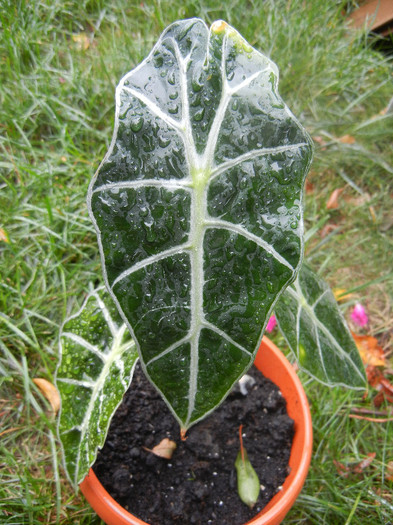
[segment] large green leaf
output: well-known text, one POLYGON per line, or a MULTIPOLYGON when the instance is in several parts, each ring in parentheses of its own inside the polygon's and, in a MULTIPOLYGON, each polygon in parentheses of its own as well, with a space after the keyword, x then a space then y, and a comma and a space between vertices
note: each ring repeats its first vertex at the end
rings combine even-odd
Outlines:
POLYGON ((183 428, 187 428, 215 408, 252 362, 270 312, 279 294, 295 277, 302 255, 302 187, 312 154, 311 140, 277 94, 278 70, 274 63, 254 49, 232 28, 222 21, 215 22, 209 30, 199 18, 176 22, 167 28, 147 58, 121 80, 116 92, 116 121, 111 146, 89 188, 88 204, 97 232, 106 283, 137 343, 145 372, 161 393, 183 428))
POLYGON ((293 285, 289 286, 276 304, 275 311, 280 330, 286 339, 301 368, 323 383, 330 386, 339 385, 355 388, 364 388, 366 384, 364 368, 356 346, 337 304, 333 294, 327 284, 310 269, 307 265, 303 264, 297 279, 293 285))
POLYGON ((56 382, 61 398, 61 407, 58 424, 58 433, 63 446, 66 472, 72 484, 76 487, 83 479, 96 458, 97 450, 103 446, 113 413, 121 401, 124 394, 130 385, 137 357, 137 351, 124 323, 118 323, 118 314, 115 308, 111 307, 112 300, 103 288, 90 292, 79 312, 65 321, 60 334, 60 347, 61 357, 56 376, 56 382))

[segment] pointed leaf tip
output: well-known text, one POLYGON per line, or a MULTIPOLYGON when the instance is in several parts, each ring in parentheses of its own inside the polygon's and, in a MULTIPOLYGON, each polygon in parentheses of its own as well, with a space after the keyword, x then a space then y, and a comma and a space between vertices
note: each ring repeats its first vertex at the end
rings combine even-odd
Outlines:
POLYGON ((134 70, 124 76, 116 92, 116 112, 114 136, 109 149, 89 188, 88 207, 96 229, 107 284, 132 332, 149 378, 163 396, 182 428, 187 429, 216 408, 253 361, 261 339, 263 327, 276 299, 293 279, 301 262, 303 247, 302 201, 304 180, 312 157, 311 139, 286 106, 277 92, 278 70, 271 60, 251 47, 237 31, 223 21, 215 22, 210 31, 201 19, 174 22, 163 33, 147 58, 134 70))

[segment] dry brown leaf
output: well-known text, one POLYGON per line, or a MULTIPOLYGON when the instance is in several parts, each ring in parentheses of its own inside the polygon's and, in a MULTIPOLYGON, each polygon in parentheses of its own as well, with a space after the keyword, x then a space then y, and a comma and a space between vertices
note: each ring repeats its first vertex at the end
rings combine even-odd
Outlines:
POLYGON ((342 463, 336 460, 333 460, 333 462, 339 475, 342 477, 348 477, 350 469, 342 463))
POLYGON ((354 472, 359 473, 360 473, 366 468, 370 465, 375 458, 376 457, 376 453, 374 452, 367 454, 367 457, 357 464, 354 468, 354 472))
POLYGON ((167 459, 171 459, 172 456, 174 451, 177 447, 177 444, 173 441, 167 438, 164 438, 160 443, 151 449, 146 448, 144 447, 147 451, 151 452, 157 456, 167 459))
POLYGON ((385 396, 383 391, 379 391, 374 397, 372 401, 374 406, 377 408, 380 408, 385 401, 385 396))
POLYGON ((338 188, 334 190, 330 196, 326 206, 328 210, 329 209, 337 209, 339 206, 338 200, 340 195, 344 190, 344 188, 338 188))
POLYGON ((52 383, 45 379, 41 378, 34 378, 33 381, 41 391, 45 397, 49 402, 55 414, 57 413, 60 408, 60 397, 58 392, 56 388, 52 383))
POLYGON ((72 39, 75 44, 75 47, 80 51, 84 51, 88 49, 91 43, 90 39, 86 33, 82 32, 81 33, 72 35, 72 39))
POLYGON ((368 383, 374 388, 378 387, 380 383, 380 380, 383 376, 381 370, 372 365, 368 365, 366 369, 366 374, 368 383))
POLYGON ((356 140, 353 136, 347 134, 343 136, 338 138, 338 141, 345 144, 353 144, 357 141, 356 140))
POLYGON ((393 403, 393 384, 388 380, 380 369, 372 365, 368 365, 366 369, 366 373, 367 379, 369 384, 378 391, 377 395, 373 398, 373 403, 377 408, 381 406, 385 401, 389 403, 393 403))
POLYGON ((377 339, 371 336, 362 336, 352 333, 354 339, 360 355, 365 366, 386 366, 386 363, 383 349, 378 343, 377 339))
POLYGON ((347 293, 346 289, 340 288, 334 288, 333 291, 334 296, 337 302, 341 302, 341 301, 350 299, 350 298, 354 297, 354 294, 350 293, 347 293))
POLYGON ((8 235, 4 229, 2 228, 0 228, 0 241, 5 241, 3 242, 9 243, 9 239, 8 235))
POLYGON ((333 462, 336 467, 338 474, 342 477, 347 478, 351 474, 361 474, 372 462, 376 456, 376 452, 371 452, 373 453, 368 453, 366 458, 361 461, 357 463, 353 463, 349 465, 345 465, 337 460, 333 460, 333 462))

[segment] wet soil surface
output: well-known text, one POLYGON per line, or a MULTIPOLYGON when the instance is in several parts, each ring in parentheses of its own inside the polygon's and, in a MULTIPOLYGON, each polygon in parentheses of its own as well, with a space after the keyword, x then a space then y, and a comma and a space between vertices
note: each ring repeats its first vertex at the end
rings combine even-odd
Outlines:
POLYGON ((208 525, 242 525, 258 513, 281 487, 288 472, 288 463, 293 435, 293 421, 286 415, 286 403, 277 387, 254 367, 247 373, 257 381, 248 390, 248 395, 243 395, 237 386, 220 407, 204 420, 188 430, 186 442, 180 440, 178 424, 155 390, 145 378, 138 365, 134 375, 133 383, 113 418, 106 442, 93 468, 97 476, 106 489, 118 503, 142 520, 152 525, 208 525), (238 429, 243 424, 243 442, 251 462, 259 477, 262 489, 257 503, 251 511, 237 496, 237 484, 234 463, 239 450, 238 429), (170 460, 158 457, 145 449, 151 449, 165 438, 169 438, 177 443, 177 448, 170 460))

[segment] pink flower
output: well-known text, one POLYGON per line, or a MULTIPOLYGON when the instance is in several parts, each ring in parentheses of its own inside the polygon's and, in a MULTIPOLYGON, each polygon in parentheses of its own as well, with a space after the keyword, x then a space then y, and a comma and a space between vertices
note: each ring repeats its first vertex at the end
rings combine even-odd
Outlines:
POLYGON ((274 313, 269 319, 268 323, 266 327, 266 331, 269 333, 271 333, 273 331, 277 324, 277 323, 274 313))
POLYGON ((357 303, 354 308, 351 314, 351 318, 354 323, 361 327, 367 326, 368 322, 368 317, 364 308, 360 303, 357 303))

